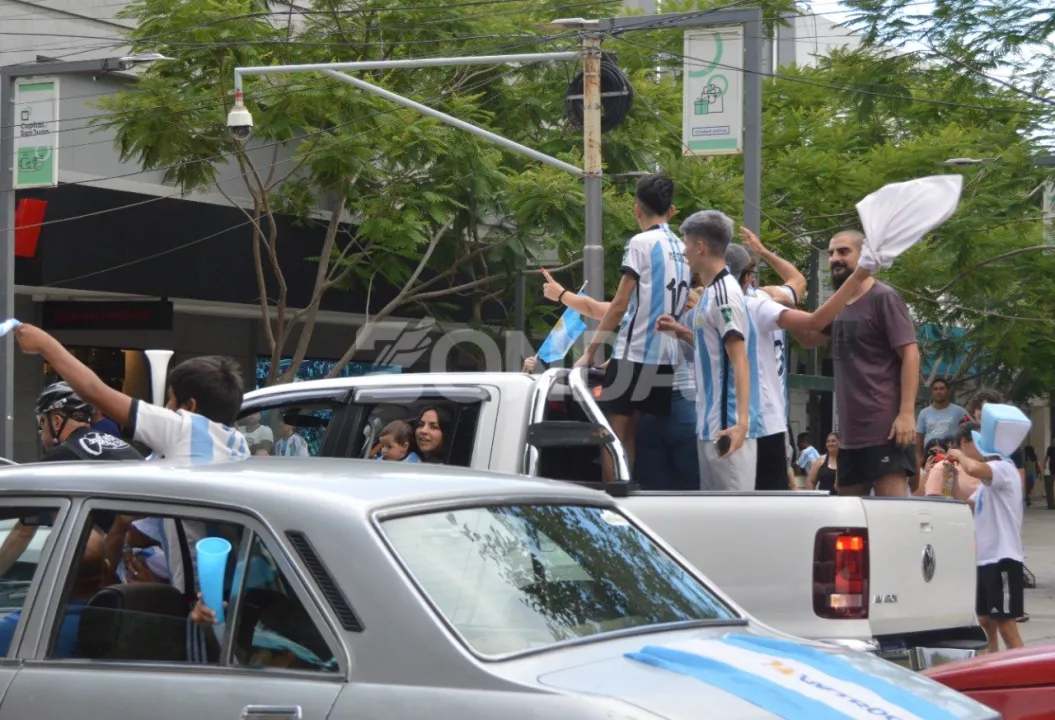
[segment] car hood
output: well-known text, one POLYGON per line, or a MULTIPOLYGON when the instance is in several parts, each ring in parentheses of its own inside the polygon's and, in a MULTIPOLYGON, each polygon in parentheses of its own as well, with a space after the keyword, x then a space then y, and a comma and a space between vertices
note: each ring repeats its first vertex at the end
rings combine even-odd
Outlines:
POLYGON ((883 718, 903 720, 951 720, 955 718, 1000 718, 996 712, 944 686, 878 658, 822 644, 771 633, 755 627, 726 627, 633 636, 593 643, 549 656, 534 679, 542 688, 621 703, 628 718, 678 720, 697 719, 703 714, 728 720, 768 720, 772 718, 883 718))
POLYGON ((1002 652, 940 665, 925 671, 927 677, 962 692, 996 689, 1046 686, 1055 682, 1055 644, 1002 652))

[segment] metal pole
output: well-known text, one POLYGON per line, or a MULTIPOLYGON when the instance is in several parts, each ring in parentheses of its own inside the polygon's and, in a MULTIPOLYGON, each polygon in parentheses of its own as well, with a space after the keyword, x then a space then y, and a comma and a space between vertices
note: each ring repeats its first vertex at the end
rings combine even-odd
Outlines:
MULTIPOLYGON (((515 329, 518 334, 518 342, 522 345, 523 338, 526 328, 526 276, 522 270, 517 276, 515 288, 515 301, 514 305, 515 329)), ((517 349, 522 351, 522 347, 517 349)))
POLYGON ((377 95, 390 101, 417 111, 460 129, 488 140, 508 149, 519 152, 538 161, 552 166, 578 176, 583 176, 583 170, 575 166, 537 151, 422 104, 366 82, 333 70, 323 69, 322 73, 365 91, 377 95))
POLYGON ((266 75, 280 73, 298 73, 331 70, 365 70, 459 66, 466 65, 518 63, 564 60, 577 60, 580 53, 573 51, 566 52, 536 53, 503 55, 408 59, 380 61, 359 61, 339 63, 327 63, 292 65, 258 66, 240 67, 234 69, 234 90, 238 92, 242 91, 243 75, 266 75))
POLYGON ((584 270, 588 293, 591 298, 604 301, 604 261, 602 207, 601 90, 601 35, 592 32, 583 37, 583 55, 584 71, 583 94, 584 183, 585 199, 585 225, 586 241, 584 249, 584 270))
MULTIPOLYGON (((14 138, 16 132, 14 110, 14 95, 15 75, 4 67, 0 72, 0 320, 15 317, 14 247, 16 199, 14 189, 14 138)), ((12 333, 0 339, 0 426, 0 457, 13 459, 13 409, 14 341, 12 333)))
POLYGON ((760 11, 755 18, 744 24, 745 52, 745 70, 743 74, 745 111, 744 150, 744 224, 750 231, 760 234, 761 210, 762 101, 762 83, 765 70, 763 64, 764 46, 767 41, 763 36, 763 25, 760 11))

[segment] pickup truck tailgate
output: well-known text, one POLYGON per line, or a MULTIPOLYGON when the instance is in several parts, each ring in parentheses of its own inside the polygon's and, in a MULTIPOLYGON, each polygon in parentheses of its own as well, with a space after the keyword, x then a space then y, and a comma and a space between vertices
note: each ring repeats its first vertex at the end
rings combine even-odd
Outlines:
POLYGON ((879 636, 972 625, 975 621, 974 607, 976 590, 975 544, 972 513, 966 503, 938 498, 924 500, 868 497, 862 499, 868 523, 871 604, 868 614, 873 634, 879 636))

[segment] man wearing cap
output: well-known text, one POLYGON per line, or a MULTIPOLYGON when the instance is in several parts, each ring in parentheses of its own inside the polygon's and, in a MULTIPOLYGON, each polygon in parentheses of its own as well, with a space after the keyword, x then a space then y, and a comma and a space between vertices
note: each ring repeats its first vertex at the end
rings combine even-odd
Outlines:
POLYGON ((980 624, 988 636, 988 653, 999 651, 999 637, 1003 638, 1007 649, 1024 647, 1016 622, 1023 613, 1024 598, 1023 569, 1024 554, 1021 539, 1023 515, 1023 489, 1018 472, 1009 456, 1029 433, 1031 422, 1017 407, 987 402, 982 409, 981 431, 972 431, 970 439, 961 439, 959 448, 948 452, 948 458, 959 464, 963 471, 979 480, 980 484, 968 502, 974 507, 978 570, 977 577, 976 610, 980 624))

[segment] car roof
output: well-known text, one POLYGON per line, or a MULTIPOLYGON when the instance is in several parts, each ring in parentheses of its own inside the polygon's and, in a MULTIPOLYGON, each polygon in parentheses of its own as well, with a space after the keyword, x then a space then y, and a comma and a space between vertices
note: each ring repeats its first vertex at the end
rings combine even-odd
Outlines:
POLYGON ((614 502, 607 494, 563 482, 438 465, 337 458, 253 457, 244 460, 196 464, 162 461, 90 462, 49 462, 0 467, 0 495, 118 495, 212 504, 236 504, 263 513, 299 509, 311 513, 340 508, 369 512, 375 508, 464 499, 496 502, 513 498, 520 500, 542 499, 613 506, 614 502))
POLYGON ((502 386, 517 385, 529 389, 539 378, 522 373, 502 372, 462 372, 457 373, 382 373, 370 375, 303 381, 270 386, 245 393, 244 402, 292 392, 334 391, 353 388, 419 386, 423 385, 432 386, 498 385, 502 386))

